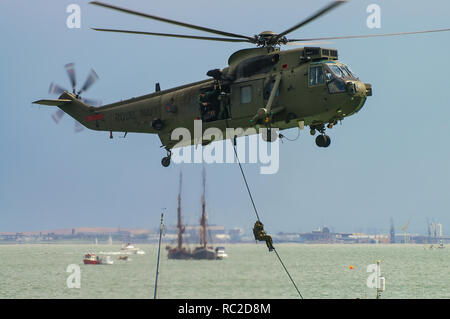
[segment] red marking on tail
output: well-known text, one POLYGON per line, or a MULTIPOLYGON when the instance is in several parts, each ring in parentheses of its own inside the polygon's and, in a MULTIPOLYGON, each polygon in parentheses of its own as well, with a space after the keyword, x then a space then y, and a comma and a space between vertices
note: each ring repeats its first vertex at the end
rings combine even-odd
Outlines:
POLYGON ((86 121, 88 122, 98 120, 103 119, 103 114, 98 114, 94 115, 91 115, 86 117, 86 121))

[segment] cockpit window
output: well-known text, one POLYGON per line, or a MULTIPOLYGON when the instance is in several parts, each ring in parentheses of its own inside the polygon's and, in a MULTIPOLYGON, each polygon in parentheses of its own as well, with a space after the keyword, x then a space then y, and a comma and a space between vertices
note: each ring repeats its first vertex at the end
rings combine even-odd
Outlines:
POLYGON ((342 71, 339 67, 338 65, 334 64, 328 64, 328 66, 334 74, 338 77, 343 77, 344 75, 342 71))
POLYGON ((346 92, 346 86, 344 78, 349 76, 347 72, 340 68, 340 66, 336 64, 332 63, 326 63, 324 66, 325 70, 325 74, 327 82, 329 93, 341 93, 346 92))
POLYGON ((350 70, 350 69, 348 66, 339 64, 340 65, 333 63, 326 63, 326 67, 327 65, 336 77, 347 77, 355 79, 359 78, 350 70))
POLYGON ((330 70, 326 68, 325 69, 325 77, 327 82, 332 80, 333 78, 333 76, 330 70))
POLYGON ((345 68, 350 75, 352 77, 356 79, 358 78, 351 70, 349 67, 344 65, 343 67, 345 68))
POLYGON ((323 70, 322 66, 311 66, 309 74, 309 86, 313 86, 322 84, 324 83, 324 79, 323 70))
POLYGON ((340 68, 344 76, 349 77, 353 77, 352 75, 345 66, 341 66, 340 68))

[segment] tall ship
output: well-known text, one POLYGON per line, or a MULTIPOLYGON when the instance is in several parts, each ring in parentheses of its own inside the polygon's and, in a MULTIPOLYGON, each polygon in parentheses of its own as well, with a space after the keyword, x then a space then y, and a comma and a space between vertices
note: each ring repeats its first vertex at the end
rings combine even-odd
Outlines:
POLYGON ((167 246, 166 248, 168 251, 168 259, 192 259, 192 254, 189 248, 183 247, 183 235, 185 228, 182 223, 181 212, 181 201, 182 179, 182 174, 180 170, 179 187, 178 199, 177 216, 177 227, 178 231, 177 240, 177 246, 172 248, 173 247, 167 246))
POLYGON ((206 203, 205 199, 206 185, 206 176, 205 169, 203 166, 202 176, 202 180, 203 190, 201 198, 202 215, 200 221, 200 245, 193 250, 192 255, 192 259, 217 259, 216 252, 212 246, 207 246, 207 226, 206 203))
POLYGON ((167 246, 168 254, 168 259, 210 259, 208 260, 217 259, 222 259, 227 256, 224 252, 224 248, 222 247, 220 256, 218 256, 218 250, 211 246, 208 246, 207 239, 207 220, 205 196, 206 188, 206 178, 205 169, 203 166, 202 182, 203 180, 203 191, 201 199, 202 214, 200 220, 200 244, 192 250, 183 246, 183 233, 185 232, 185 228, 182 223, 181 212, 181 199, 182 179, 182 175, 180 171, 180 177, 178 198, 177 219, 177 230, 178 228, 177 246, 173 247, 167 246))

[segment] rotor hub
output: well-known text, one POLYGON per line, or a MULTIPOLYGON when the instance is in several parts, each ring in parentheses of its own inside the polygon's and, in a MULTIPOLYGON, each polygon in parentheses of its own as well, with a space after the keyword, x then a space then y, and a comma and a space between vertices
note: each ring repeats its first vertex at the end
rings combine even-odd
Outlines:
POLYGON ((273 46, 277 45, 286 44, 288 40, 287 39, 286 37, 279 37, 278 34, 272 31, 264 31, 259 34, 255 35, 256 43, 259 46, 273 46))

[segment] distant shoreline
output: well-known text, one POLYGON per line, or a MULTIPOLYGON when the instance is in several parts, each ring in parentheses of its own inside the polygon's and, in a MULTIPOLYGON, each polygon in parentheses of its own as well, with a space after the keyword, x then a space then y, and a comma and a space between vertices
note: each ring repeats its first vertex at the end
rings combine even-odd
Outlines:
MULTIPOLYGON (((288 246, 286 245, 310 246, 314 245, 327 246, 325 245, 334 246, 393 246, 391 247, 423 246, 427 247, 434 246, 438 247, 438 244, 420 243, 349 243, 336 243, 307 242, 309 243, 301 242, 274 242, 275 247, 278 245, 288 246)), ((96 244, 88 241, 62 241, 40 242, 18 242, 0 241, 0 246, 31 246, 46 245, 50 246, 63 245, 74 245, 72 246, 81 245, 86 246, 86 245, 102 247, 120 247, 124 245, 124 243, 115 243, 111 244, 105 243, 100 243, 96 244)), ((221 242, 219 243, 212 243, 211 246, 253 245, 257 246, 259 245, 263 245, 263 243, 245 242, 231 242, 227 243, 221 242)), ((133 244, 157 246, 157 243, 153 242, 133 242, 133 244)), ((169 242, 164 242, 164 246, 172 244, 169 242)), ((197 244, 195 243, 186 246, 194 246, 197 244)))

